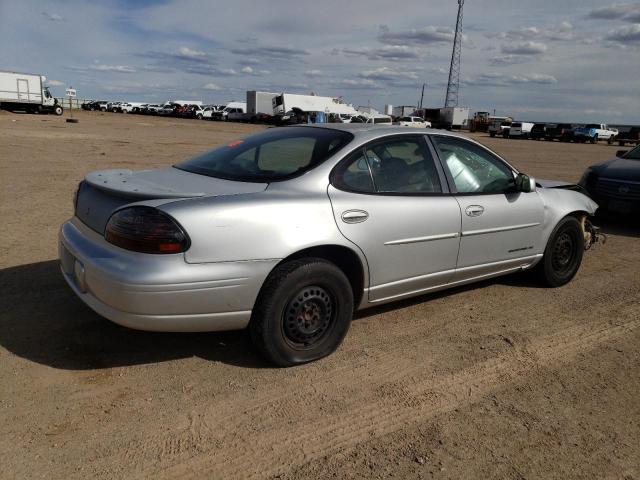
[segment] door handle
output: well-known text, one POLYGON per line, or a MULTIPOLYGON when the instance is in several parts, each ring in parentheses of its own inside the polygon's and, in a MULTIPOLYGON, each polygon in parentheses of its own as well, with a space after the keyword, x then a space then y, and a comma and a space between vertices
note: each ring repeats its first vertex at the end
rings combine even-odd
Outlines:
POLYGON ((361 223, 367 220, 369 216, 368 212, 361 210, 349 210, 342 213, 341 217, 344 222, 350 224, 361 223))
POLYGON ((482 215, 484 212, 484 207, 479 205, 471 205, 466 208, 465 212, 467 216, 472 217, 476 217, 482 215))

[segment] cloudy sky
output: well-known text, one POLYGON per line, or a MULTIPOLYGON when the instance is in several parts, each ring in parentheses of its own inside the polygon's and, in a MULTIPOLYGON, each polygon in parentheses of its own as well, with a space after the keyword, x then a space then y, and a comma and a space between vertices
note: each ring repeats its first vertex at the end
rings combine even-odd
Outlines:
MULTIPOLYGON (((229 0, 102 0, 0 0, 0 68, 46 74, 55 95, 62 95, 65 86, 74 85, 80 97, 164 102, 176 98, 201 99, 208 103, 244 99, 246 89, 339 96, 357 105, 417 104, 423 82, 427 84, 424 104, 436 107, 443 105, 457 8, 457 0, 229 0)), ((465 6, 460 103, 474 110, 486 110, 530 120, 640 123, 640 2, 612 3, 600 0, 467 0, 465 6)))

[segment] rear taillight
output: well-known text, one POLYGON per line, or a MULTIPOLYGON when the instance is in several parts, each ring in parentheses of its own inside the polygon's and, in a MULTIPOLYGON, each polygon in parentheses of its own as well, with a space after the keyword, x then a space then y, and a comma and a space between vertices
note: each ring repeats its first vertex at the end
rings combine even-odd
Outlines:
POLYGON ((189 240, 186 234, 182 229, 172 218, 155 208, 142 206, 136 206, 122 209, 114 213, 108 221, 105 231, 105 238, 108 242, 125 249, 143 253, 162 254, 182 253, 189 248, 189 240))

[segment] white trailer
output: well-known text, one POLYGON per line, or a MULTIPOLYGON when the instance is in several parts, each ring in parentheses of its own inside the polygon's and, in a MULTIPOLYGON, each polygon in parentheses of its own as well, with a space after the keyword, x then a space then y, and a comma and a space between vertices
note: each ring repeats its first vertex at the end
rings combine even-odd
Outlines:
POLYGON ((33 113, 54 113, 58 115, 62 115, 63 109, 56 99, 52 96, 48 88, 42 84, 47 79, 43 76, 38 74, 31 74, 6 71, 0 71, 0 108, 13 111, 18 110, 33 113))
POLYGON ((166 103, 171 103, 178 104, 182 106, 191 105, 195 105, 202 106, 203 102, 199 100, 173 100, 175 101, 170 101, 166 103))
POLYGON ((323 112, 326 114, 346 114, 355 115, 358 113, 352 105, 344 103, 338 98, 309 95, 287 94, 282 94, 273 98, 272 104, 274 115, 283 115, 287 112, 297 109, 303 112, 323 112))
POLYGON ((469 115, 470 111, 469 108, 457 107, 446 107, 440 109, 440 124, 441 128, 449 128, 458 129, 467 128, 469 121, 469 115))
POLYGON ((279 95, 279 93, 266 92, 260 91, 246 91, 246 111, 250 119, 254 121, 257 120, 259 115, 264 114, 271 116, 273 115, 273 99, 279 95))
POLYGON ((416 106, 409 106, 403 105, 405 106, 399 106, 393 107, 392 112, 392 116, 395 117, 405 117, 414 116, 415 113, 417 108, 416 106))

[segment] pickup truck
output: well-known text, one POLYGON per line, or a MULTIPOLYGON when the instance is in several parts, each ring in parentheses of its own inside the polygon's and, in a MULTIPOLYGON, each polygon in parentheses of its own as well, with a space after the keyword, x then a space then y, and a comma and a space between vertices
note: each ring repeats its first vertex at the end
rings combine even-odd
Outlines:
POLYGON ((614 138, 609 139, 608 144, 613 144, 616 140, 620 146, 624 146, 627 144, 640 144, 640 127, 633 127, 629 130, 621 132, 614 138))
POLYGON ((609 141, 611 138, 615 138, 617 131, 611 129, 605 124, 588 124, 584 127, 578 127, 573 130, 573 141, 584 143, 588 141, 594 144, 601 140, 605 140, 609 141))

